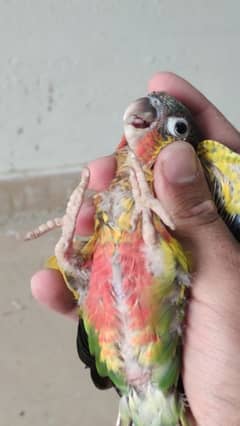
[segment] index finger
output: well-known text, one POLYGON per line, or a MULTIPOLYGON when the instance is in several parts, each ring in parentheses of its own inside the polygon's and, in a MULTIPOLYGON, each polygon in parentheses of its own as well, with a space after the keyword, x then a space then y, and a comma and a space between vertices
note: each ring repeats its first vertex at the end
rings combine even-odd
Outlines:
POLYGON ((214 105, 201 93, 187 81, 173 73, 169 72, 159 72, 151 78, 148 84, 148 91, 164 91, 174 96, 186 105, 193 114, 195 121, 205 138, 213 139, 223 143, 235 151, 240 153, 240 134, 214 105))

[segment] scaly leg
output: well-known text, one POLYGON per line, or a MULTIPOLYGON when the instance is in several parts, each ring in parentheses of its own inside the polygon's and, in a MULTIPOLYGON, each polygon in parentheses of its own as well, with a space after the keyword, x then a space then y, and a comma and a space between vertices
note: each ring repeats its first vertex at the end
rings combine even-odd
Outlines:
POLYGON ((133 225, 135 224, 138 216, 142 213, 143 238, 146 244, 151 245, 155 243, 155 231, 151 219, 151 211, 158 215, 161 220, 165 224, 173 230, 175 227, 170 216, 166 211, 159 200, 154 197, 151 192, 140 164, 137 159, 134 153, 130 151, 129 158, 130 176, 130 180, 132 187, 132 191, 135 202, 135 211, 132 220, 133 225))
POLYGON ((35 229, 27 233, 24 238, 25 241, 32 240, 38 238, 44 234, 58 227, 62 227, 63 222, 63 218, 55 218, 50 220, 49 220, 44 224, 42 224, 35 229))
POLYGON ((81 247, 87 242, 81 242, 77 244, 74 240, 74 233, 76 226, 76 221, 83 202, 85 193, 89 182, 90 173, 88 168, 83 168, 81 175, 81 179, 79 184, 73 192, 69 200, 66 210, 66 214, 61 218, 50 220, 45 224, 40 225, 37 229, 28 233, 25 238, 25 240, 30 240, 39 237, 57 227, 62 227, 62 234, 55 248, 55 253, 57 260, 59 266, 64 273, 70 287, 76 296, 76 292, 80 295, 81 302, 89 281, 89 267, 84 267, 82 258, 81 257, 81 247))
POLYGON ((85 266, 81 254, 81 247, 83 247, 86 242, 75 243, 74 236, 77 218, 83 202, 85 193, 89 182, 90 173, 88 168, 83 168, 81 176, 81 180, 79 184, 73 192, 69 200, 63 220, 62 229, 62 234, 58 242, 55 247, 55 253, 59 267, 63 270, 69 286, 78 300, 79 306, 83 301, 88 287, 90 271, 90 265, 85 266))
POLYGON ((66 213, 63 218, 62 231, 62 235, 55 248, 55 253, 59 266, 63 269, 66 274, 75 279, 79 278, 81 258, 77 256, 73 246, 74 230, 75 232, 77 218, 84 199, 84 195, 86 191, 89 181, 90 173, 88 168, 83 168, 81 176, 81 180, 79 184, 73 192, 70 198, 67 206, 66 213))
MULTIPOLYGON (((59 227, 63 227, 64 223, 65 217, 61 217, 61 218, 58 217, 56 218, 48 220, 46 223, 40 225, 35 229, 31 231, 27 232, 27 233, 24 237, 25 242, 26 241, 36 239, 49 232, 59 227)), ((83 168, 81 175, 81 178, 80 182, 78 186, 72 194, 69 201, 67 208, 68 209, 72 209, 71 205, 73 202, 71 200, 76 192, 81 196, 83 197, 83 196, 88 185, 89 179, 89 171, 87 168, 83 168)), ((81 205, 79 205, 79 209, 81 207, 83 199, 82 201, 81 199, 81 205)))

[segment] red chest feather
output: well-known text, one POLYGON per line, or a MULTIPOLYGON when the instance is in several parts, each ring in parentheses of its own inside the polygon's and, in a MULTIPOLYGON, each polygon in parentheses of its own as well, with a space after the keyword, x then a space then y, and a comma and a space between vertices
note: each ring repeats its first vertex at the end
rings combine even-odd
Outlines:
POLYGON ((105 329, 117 329, 121 328, 121 324, 124 320, 132 331, 146 326, 150 322, 149 292, 149 288, 153 282, 153 277, 147 269, 145 263, 145 259, 143 249, 143 242, 133 234, 125 235, 124 239, 117 244, 108 242, 97 246, 94 255, 89 289, 86 301, 86 313, 89 320, 93 327, 99 332, 105 329))

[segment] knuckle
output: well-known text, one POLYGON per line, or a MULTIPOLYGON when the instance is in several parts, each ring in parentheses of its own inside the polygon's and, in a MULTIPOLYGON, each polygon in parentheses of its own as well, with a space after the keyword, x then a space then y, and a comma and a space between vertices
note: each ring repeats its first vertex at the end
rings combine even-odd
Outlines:
POLYGON ((213 201, 209 199, 202 202, 194 204, 189 208, 188 209, 186 205, 186 209, 184 210, 179 211, 177 215, 176 215, 181 222, 186 222, 189 226, 190 224, 199 225, 205 225, 210 224, 214 222, 217 222, 220 218, 218 214, 217 209, 213 201))
POLYGON ((189 216, 190 216, 197 219, 204 223, 211 223, 217 221, 219 217, 216 206, 215 205, 213 201, 214 200, 206 200, 193 207, 189 210, 189 216))

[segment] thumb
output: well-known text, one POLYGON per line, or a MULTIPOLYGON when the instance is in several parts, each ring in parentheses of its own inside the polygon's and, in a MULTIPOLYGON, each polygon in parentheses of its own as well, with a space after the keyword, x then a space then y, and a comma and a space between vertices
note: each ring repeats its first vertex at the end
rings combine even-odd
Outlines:
POLYGON ((223 233, 229 236, 229 232, 219 216, 211 195, 201 164, 192 146, 186 142, 179 141, 170 144, 160 152, 154 170, 154 184, 156 195, 162 203, 171 216, 176 227, 176 233, 182 237, 186 237, 191 240, 203 240, 210 237, 212 242, 216 245, 216 238, 223 237, 223 233))

